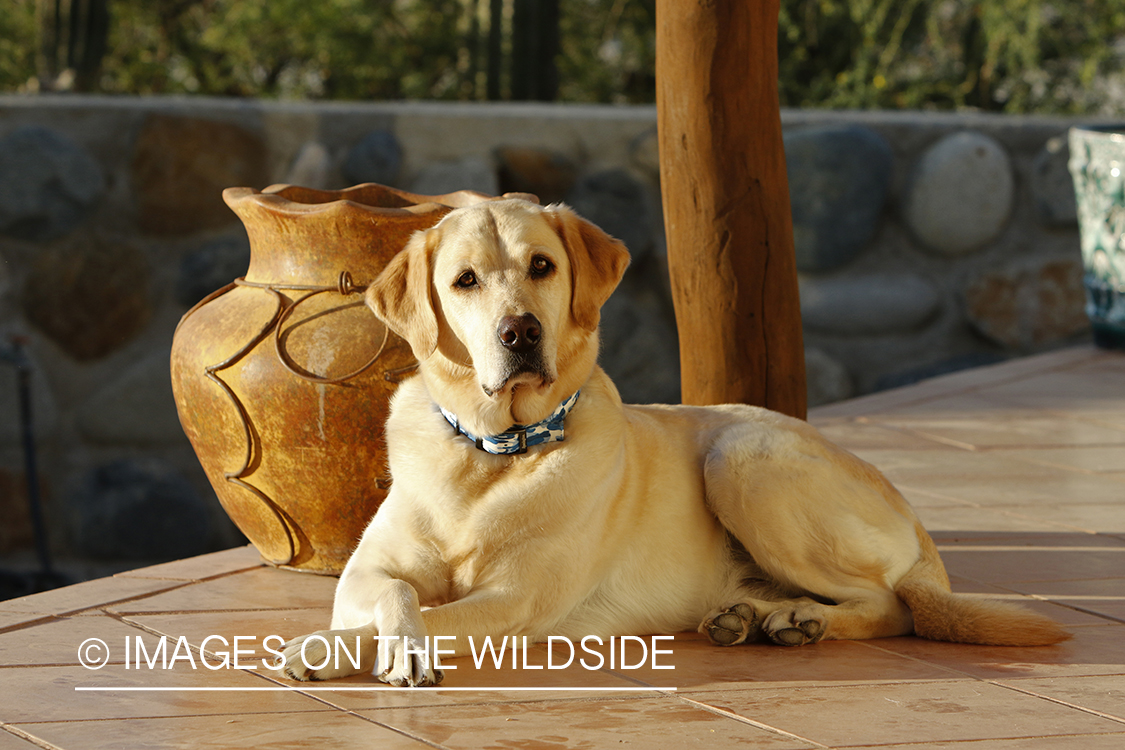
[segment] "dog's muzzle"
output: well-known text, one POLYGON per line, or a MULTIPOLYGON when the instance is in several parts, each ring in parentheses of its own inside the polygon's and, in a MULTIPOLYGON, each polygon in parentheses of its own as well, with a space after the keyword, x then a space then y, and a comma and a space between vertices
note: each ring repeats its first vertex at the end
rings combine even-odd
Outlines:
POLYGON ((544 358, 541 344, 543 339, 541 323, 536 316, 529 312, 519 316, 506 316, 501 319, 497 327, 497 337, 506 354, 501 382, 495 386, 481 384, 484 391, 490 397, 503 390, 512 378, 522 375, 531 375, 537 377, 546 385, 555 381, 550 368, 544 358))

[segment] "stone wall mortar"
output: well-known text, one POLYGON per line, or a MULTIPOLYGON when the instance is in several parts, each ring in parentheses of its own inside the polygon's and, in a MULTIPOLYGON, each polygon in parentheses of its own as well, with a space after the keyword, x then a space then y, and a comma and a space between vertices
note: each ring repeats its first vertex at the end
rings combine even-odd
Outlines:
MULTIPOLYGON (((0 141, 27 126, 52 130, 93 158, 105 178, 100 193, 79 224, 44 240, 0 232, 0 340, 16 333, 30 338, 44 475, 50 477, 50 511, 71 518, 92 473, 116 461, 154 458, 191 485, 215 521, 204 546, 221 546, 236 541, 178 426, 158 360, 168 350, 174 326, 203 286, 228 282, 231 268, 245 267, 246 239, 234 215, 217 206, 224 179, 244 179, 256 188, 297 178, 308 186, 334 189, 379 164, 394 172, 384 180, 402 189, 521 189, 611 212, 595 218, 631 242, 635 263, 605 319, 603 362, 628 400, 677 400, 678 354, 668 285, 655 146, 656 110, 652 106, 444 103, 287 103, 183 97, 0 96, 0 141), (60 302, 43 288, 93 307, 116 304, 145 318, 136 331, 72 310, 59 317, 60 302), (172 207, 146 200, 159 191, 161 178, 195 186, 172 207), (377 130, 384 134, 369 142, 398 148, 397 161, 368 150, 360 161, 354 148, 377 130), (66 277, 79 258, 98 272, 101 286, 66 277), (130 274, 97 265, 100 259, 144 267, 130 274), (136 287, 127 306, 114 288, 117 278, 136 287), (212 144, 217 153, 185 152, 181 143, 212 144)), ((819 291, 821 303, 854 307, 834 322, 831 307, 808 311, 805 334, 813 401, 865 393, 967 366, 992 362, 1082 340, 1089 335, 1067 286, 1079 260, 1078 230, 1069 207, 1064 155, 1057 140, 1077 119, 954 113, 791 110, 781 113, 787 139, 800 132, 805 140, 849 128, 871 143, 882 140, 889 156, 885 190, 868 229, 848 234, 871 239, 825 268, 802 271, 802 288, 819 291), (951 255, 927 246, 910 224, 907 201, 921 164, 937 143, 960 133, 997 144, 1011 173, 1012 205, 997 234, 982 246, 951 255), (1043 283, 1044 292, 1017 293, 1012 286, 1043 283), (996 288, 1004 299, 979 302, 996 288)), ((0 472, 20 476, 13 377, 0 365, 0 472)), ((798 181, 790 163, 792 183, 844 187, 813 172, 811 181, 798 181)), ((845 212, 855 196, 844 196, 828 209, 845 212)), ((62 533, 54 542, 64 548, 74 540, 62 533)))

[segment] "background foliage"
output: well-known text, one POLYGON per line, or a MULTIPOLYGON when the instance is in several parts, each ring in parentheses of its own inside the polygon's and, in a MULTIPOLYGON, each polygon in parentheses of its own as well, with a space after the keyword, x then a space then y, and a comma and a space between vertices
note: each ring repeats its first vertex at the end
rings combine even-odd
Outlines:
POLYGON ((30 0, 0 0, 0 91, 14 91, 25 85, 35 72, 35 45, 36 35, 34 7, 30 0))
POLYGON ((858 108, 975 108, 1008 112, 1106 113, 1125 110, 1125 1, 1106 0, 782 0, 779 44, 783 101, 789 105, 858 108))
MULTIPOLYGON (((0 0, 0 91, 83 87, 109 93, 182 93, 289 98, 362 99, 431 98, 435 99, 554 98, 565 101, 646 102, 654 100, 655 0, 58 0, 0 0), (38 32, 45 7, 74 8, 93 3, 108 6, 110 20, 105 56, 92 78, 53 73, 67 66, 45 62, 38 32), (515 84, 530 66, 518 41, 538 32, 558 53, 544 85, 515 84)), ((847 108, 972 108, 1007 112, 1108 113, 1125 111, 1125 3, 1120 0, 783 0, 779 22, 780 93, 787 106, 847 108)))

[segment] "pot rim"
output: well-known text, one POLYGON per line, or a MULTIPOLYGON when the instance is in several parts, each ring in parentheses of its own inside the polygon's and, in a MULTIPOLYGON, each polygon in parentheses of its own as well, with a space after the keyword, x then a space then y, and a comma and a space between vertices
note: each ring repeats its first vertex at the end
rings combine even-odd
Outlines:
POLYGON ((1113 124, 1085 124, 1072 126, 1069 130, 1073 133, 1106 136, 1113 140, 1125 141, 1125 122, 1113 124))
POLYGON ((491 196, 468 189, 441 195, 421 195, 374 183, 363 183, 338 191, 322 190, 279 182, 260 191, 249 187, 231 187, 223 190, 223 199, 232 209, 248 203, 256 205, 278 214, 295 216, 342 210, 355 210, 387 216, 410 214, 419 215, 447 208, 458 208, 493 199, 491 196), (381 193, 392 196, 403 203, 398 206, 383 206, 373 205, 363 199, 373 193, 381 193))

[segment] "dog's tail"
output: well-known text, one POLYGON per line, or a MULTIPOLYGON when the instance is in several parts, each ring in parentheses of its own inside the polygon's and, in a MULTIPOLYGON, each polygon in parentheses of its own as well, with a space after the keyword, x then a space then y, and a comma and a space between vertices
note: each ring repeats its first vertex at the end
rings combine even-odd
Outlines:
POLYGON ((1000 646, 1042 646, 1055 644, 1069 639, 1071 635, 1053 620, 1016 604, 1002 601, 982 599, 951 593, 948 579, 934 542, 919 525, 918 535, 922 550, 920 559, 895 588, 895 593, 912 611, 916 635, 933 640, 1000 646))

